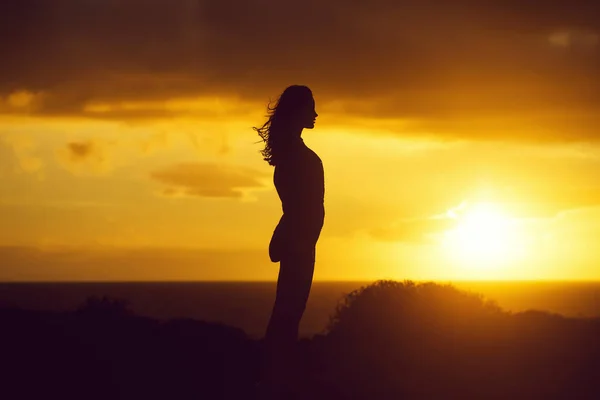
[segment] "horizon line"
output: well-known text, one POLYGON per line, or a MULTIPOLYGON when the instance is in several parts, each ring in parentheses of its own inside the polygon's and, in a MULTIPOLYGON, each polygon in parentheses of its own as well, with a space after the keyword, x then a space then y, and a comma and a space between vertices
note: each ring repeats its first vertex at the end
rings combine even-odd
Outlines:
MULTIPOLYGON (((346 280, 340 279, 315 279, 312 283, 351 283, 370 284, 382 281, 386 281, 426 283, 430 282, 451 284, 454 283, 600 283, 600 279, 407 279, 402 279, 383 278, 379 279, 363 279, 365 280, 353 279, 346 280)), ((166 279, 162 280, 12 280, 0 281, 0 284, 66 284, 89 283, 115 284, 130 283, 226 283, 230 284, 239 283, 249 283, 276 284, 277 280, 227 280, 223 279, 213 280, 210 279, 206 280, 195 279, 191 280, 175 279, 166 279)))

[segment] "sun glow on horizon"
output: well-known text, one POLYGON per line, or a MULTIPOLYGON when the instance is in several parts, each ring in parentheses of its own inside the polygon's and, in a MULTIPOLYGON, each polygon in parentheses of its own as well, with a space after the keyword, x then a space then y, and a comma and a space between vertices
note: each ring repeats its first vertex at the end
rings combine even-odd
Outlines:
POLYGON ((498 268, 505 266, 519 258, 523 253, 523 249, 515 219, 503 211, 499 205, 494 203, 478 203, 470 205, 462 205, 457 209, 449 211, 448 215, 457 221, 456 227, 445 232, 443 239, 444 246, 448 252, 450 258, 469 270, 469 274, 480 275, 489 275, 493 271, 494 275, 501 274, 498 268))

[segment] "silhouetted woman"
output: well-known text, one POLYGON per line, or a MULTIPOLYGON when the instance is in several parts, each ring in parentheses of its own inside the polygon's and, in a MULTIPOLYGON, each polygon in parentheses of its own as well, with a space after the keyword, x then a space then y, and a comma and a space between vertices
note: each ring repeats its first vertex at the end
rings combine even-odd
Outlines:
POLYGON ((307 147, 301 137, 304 128, 310 129, 314 128, 316 118, 315 103, 311 90, 305 86, 294 85, 286 88, 273 108, 269 107, 269 118, 263 126, 255 129, 266 144, 261 152, 267 162, 274 167, 274 184, 282 204, 283 214, 274 232, 269 245, 269 255, 272 262, 280 262, 275 302, 265 336, 267 355, 263 384, 277 391, 293 384, 296 346, 300 323, 311 288, 315 261, 315 249, 324 221, 324 175, 322 163, 317 154, 307 147))

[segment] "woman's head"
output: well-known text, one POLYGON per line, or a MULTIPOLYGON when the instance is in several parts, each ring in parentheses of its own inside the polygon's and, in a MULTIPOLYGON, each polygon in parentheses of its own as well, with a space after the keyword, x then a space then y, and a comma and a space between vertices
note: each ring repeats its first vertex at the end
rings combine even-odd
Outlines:
POLYGON ((304 128, 310 129, 314 128, 316 118, 318 115, 315 109, 315 102, 311 91, 307 86, 293 85, 285 89, 273 107, 268 106, 268 119, 262 127, 258 128, 254 128, 265 143, 265 148, 261 152, 267 162, 272 165, 276 165, 279 156, 285 151, 286 145, 298 138, 304 128))

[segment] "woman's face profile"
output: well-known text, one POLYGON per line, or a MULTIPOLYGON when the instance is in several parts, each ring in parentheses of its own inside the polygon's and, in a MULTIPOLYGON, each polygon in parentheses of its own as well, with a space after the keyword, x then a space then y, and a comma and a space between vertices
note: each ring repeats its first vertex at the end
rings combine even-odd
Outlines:
POLYGON ((302 111, 301 118, 303 128, 312 129, 314 128, 316 119, 318 115, 316 111, 315 102, 312 97, 311 100, 307 105, 302 111))

